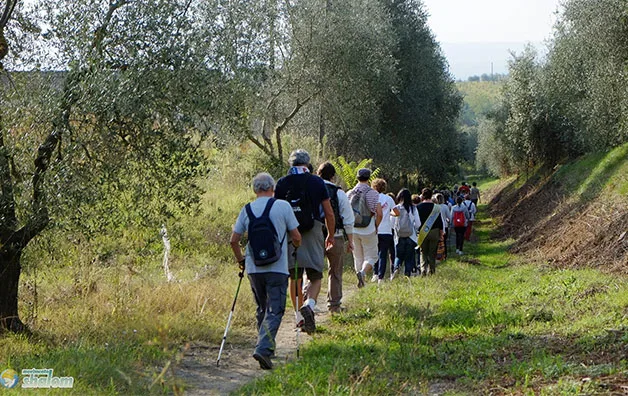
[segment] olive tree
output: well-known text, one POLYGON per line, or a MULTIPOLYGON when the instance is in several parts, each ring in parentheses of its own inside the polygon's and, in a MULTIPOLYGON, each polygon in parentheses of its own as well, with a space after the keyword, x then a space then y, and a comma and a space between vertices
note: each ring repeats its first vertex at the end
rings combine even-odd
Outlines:
POLYGON ((41 4, 33 15, 35 25, 41 26, 37 40, 45 40, 48 50, 30 59, 30 63, 15 63, 14 84, 3 84, 0 133, 0 191, 0 327, 13 331, 26 330, 18 315, 18 290, 22 253, 31 241, 51 225, 70 220, 77 225, 97 229, 107 224, 129 221, 128 214, 118 215, 121 208, 127 213, 135 213, 133 220, 159 221, 194 204, 198 195, 192 181, 203 171, 203 159, 197 147, 203 136, 196 123, 212 106, 202 89, 218 80, 193 50, 196 40, 203 39, 196 30, 193 16, 197 5, 193 1, 149 0, 63 1, 41 4), (46 67, 55 68, 56 72, 41 70, 46 67))

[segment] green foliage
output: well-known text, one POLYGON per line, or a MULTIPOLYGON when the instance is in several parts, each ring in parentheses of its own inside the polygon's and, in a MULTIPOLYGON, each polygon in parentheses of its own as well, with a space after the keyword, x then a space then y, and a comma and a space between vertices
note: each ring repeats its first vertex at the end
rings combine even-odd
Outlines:
MULTIPOLYGON (((345 189, 351 189, 356 183, 358 170, 364 168, 368 168, 373 161, 372 159, 364 159, 359 162, 351 161, 353 162, 347 162, 343 156, 339 156, 337 159, 329 161, 335 166, 336 173, 341 185, 345 189)), ((381 169, 377 168, 372 171, 369 183, 373 180, 378 177, 381 169)))
POLYGON ((537 165, 553 166, 567 158, 573 158, 581 154, 610 149, 626 142, 628 138, 626 117, 628 105, 628 75, 626 71, 628 52, 625 40, 627 29, 626 0, 605 0, 601 2, 586 0, 573 0, 565 2, 555 28, 548 55, 543 62, 539 61, 536 54, 529 49, 514 57, 509 66, 509 78, 505 85, 501 105, 479 130, 478 164, 488 168, 495 174, 525 171, 537 165), (500 159, 489 159, 490 153, 499 153, 500 159))

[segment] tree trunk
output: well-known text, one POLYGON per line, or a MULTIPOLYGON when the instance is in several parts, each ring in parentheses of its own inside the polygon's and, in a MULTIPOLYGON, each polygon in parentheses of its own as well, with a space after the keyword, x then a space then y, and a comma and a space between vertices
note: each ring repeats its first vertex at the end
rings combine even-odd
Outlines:
POLYGON ((0 252, 0 330, 8 330, 14 332, 25 332, 27 329, 19 318, 18 309, 18 295, 19 279, 21 272, 21 267, 20 262, 22 251, 13 249, 2 249, 0 252))

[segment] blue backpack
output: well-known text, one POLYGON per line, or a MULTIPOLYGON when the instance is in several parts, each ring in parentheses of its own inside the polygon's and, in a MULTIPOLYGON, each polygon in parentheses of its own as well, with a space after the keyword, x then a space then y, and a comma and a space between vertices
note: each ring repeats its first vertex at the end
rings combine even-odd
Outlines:
POLYGON ((255 265, 262 266, 273 263, 279 260, 282 254, 282 249, 283 239, 279 242, 277 232, 273 224, 270 219, 269 215, 271 208, 275 201, 275 198, 270 198, 267 203, 265 209, 260 217, 255 217, 251 209, 250 204, 247 204, 245 208, 249 219, 248 232, 248 243, 252 253, 255 265))

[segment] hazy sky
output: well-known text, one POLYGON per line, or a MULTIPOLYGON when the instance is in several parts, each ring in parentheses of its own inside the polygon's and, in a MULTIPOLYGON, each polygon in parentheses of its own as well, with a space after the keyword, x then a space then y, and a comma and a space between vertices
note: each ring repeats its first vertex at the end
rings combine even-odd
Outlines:
POLYGON ((551 37, 552 28, 556 18, 555 12, 562 0, 423 0, 429 14, 428 23, 448 60, 450 71, 456 79, 466 80, 469 76, 487 73, 507 73, 507 61, 511 58, 510 51, 520 53, 527 42, 536 46, 541 54, 545 52, 543 42, 551 37))
POLYGON ((430 15, 428 22, 438 41, 450 43, 473 42, 522 42, 526 41, 539 42, 549 37, 555 17, 555 12, 561 0, 423 0, 430 15))

